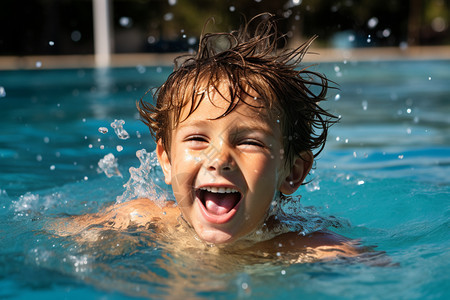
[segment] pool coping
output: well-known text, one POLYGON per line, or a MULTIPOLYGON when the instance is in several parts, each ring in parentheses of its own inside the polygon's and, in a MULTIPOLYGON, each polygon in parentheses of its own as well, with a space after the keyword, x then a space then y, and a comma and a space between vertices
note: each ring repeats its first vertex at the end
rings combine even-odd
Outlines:
MULTIPOLYGON (((425 47, 408 47, 404 48, 394 47, 364 48, 341 49, 321 48, 315 48, 311 49, 309 54, 305 56, 304 62, 328 62, 351 61, 374 61, 397 60, 446 60, 450 59, 450 46, 427 46, 425 47)), ((92 68, 96 66, 95 61, 95 57, 92 53, 87 55, 53 55, 31 56, 0 56, 0 70, 18 70, 41 69, 82 68, 92 68)), ((112 54, 110 67, 134 67, 139 65, 148 66, 172 66, 174 58, 184 53, 166 53, 162 54, 152 53, 131 53, 127 54, 112 54)))

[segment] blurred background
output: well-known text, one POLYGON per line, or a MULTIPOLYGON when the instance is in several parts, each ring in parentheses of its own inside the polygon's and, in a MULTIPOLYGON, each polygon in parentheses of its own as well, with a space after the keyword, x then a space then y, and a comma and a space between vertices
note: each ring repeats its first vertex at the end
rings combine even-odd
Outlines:
MULTIPOLYGON (((313 35, 319 35, 315 47, 347 49, 352 48, 433 46, 450 45, 450 0, 392 0, 388 1, 368 0, 343 0, 337 1, 323 0, 149 0, 105 0, 108 4, 110 44, 111 53, 169 53, 189 51, 195 49, 198 39, 206 20, 213 16, 216 22, 208 28, 213 31, 229 31, 238 28, 244 17, 249 18, 261 12, 271 12, 280 18, 280 31, 287 33, 290 43, 297 43, 313 35)), ((89 55, 95 53, 93 0, 1 0, 0 5, 0 56, 59 55, 89 55)))

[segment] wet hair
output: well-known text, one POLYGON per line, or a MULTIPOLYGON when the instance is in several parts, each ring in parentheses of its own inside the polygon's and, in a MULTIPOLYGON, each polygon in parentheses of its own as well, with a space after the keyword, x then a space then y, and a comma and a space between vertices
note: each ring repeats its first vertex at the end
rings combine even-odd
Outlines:
POLYGON ((190 56, 183 56, 175 59, 175 68, 166 81, 155 93, 156 105, 141 100, 138 104, 138 109, 143 121, 149 128, 155 141, 161 140, 164 149, 170 154, 171 131, 181 122, 182 109, 189 108, 186 118, 194 112, 205 96, 213 90, 217 92, 230 104, 218 118, 228 115, 241 102, 253 107, 267 109, 270 116, 280 123, 283 136, 284 156, 290 161, 305 151, 315 151, 314 158, 323 150, 329 126, 337 121, 335 117, 317 104, 325 99, 329 85, 329 81, 324 74, 312 71, 308 68, 299 68, 299 64, 308 50, 315 37, 311 38, 297 48, 289 50, 279 50, 278 45, 286 39, 278 31, 275 16, 266 13, 253 18, 238 30, 230 33, 209 33, 201 35, 197 53, 190 56), (252 90, 258 94, 257 101, 245 102, 252 90), (219 88, 225 83, 229 91, 228 95, 221 94, 219 88))

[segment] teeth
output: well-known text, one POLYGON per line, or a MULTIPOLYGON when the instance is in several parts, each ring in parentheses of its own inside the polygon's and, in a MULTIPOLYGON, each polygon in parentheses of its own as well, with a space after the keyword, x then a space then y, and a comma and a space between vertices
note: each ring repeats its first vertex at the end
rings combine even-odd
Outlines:
POLYGON ((201 190, 204 190, 213 193, 234 193, 238 192, 237 190, 232 188, 218 187, 202 187, 201 190))

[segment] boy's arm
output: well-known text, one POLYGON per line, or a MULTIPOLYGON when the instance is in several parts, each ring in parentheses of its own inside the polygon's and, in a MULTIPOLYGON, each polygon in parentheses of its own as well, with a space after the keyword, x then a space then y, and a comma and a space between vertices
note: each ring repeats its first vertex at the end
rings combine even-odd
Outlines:
POLYGON ((106 208, 97 213, 70 217, 59 219, 50 225, 48 228, 58 235, 65 236, 76 235, 90 229, 110 229, 121 230, 129 228, 131 226, 138 227, 142 227, 152 223, 158 223, 167 224, 172 222, 176 222, 177 216, 177 210, 173 202, 167 202, 166 206, 162 207, 159 206, 149 199, 141 198, 113 205, 106 208))

